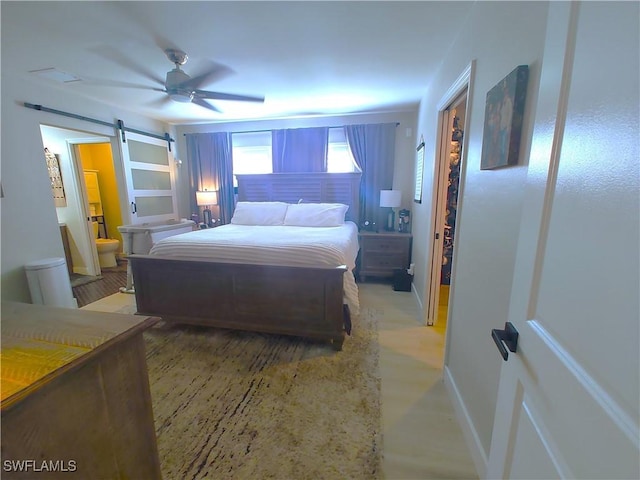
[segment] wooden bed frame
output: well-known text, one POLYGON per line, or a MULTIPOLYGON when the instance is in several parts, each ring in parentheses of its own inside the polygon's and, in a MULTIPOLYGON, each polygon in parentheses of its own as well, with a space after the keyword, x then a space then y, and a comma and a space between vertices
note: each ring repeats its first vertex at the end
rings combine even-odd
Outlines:
MULTIPOLYGON (((130 255, 128 259, 132 269, 138 313, 161 317, 164 321, 250 331, 290 335, 329 341, 336 350, 341 350, 345 334, 351 327, 348 307, 344 304, 343 277, 348 267, 294 267, 229 263, 147 255, 130 255)), ((349 204, 347 219, 358 222, 360 174, 299 173, 291 174, 238 175, 238 201, 323 202, 349 204)))

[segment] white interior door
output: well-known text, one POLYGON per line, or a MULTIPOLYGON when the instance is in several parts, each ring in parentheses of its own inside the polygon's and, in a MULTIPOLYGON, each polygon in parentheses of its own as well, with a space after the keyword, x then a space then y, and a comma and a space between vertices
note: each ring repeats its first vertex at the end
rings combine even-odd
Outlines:
POLYGON ((178 219, 177 199, 175 182, 174 161, 166 141, 134 133, 126 133, 126 142, 120 142, 124 169, 130 206, 131 220, 133 224, 152 223, 178 219))
POLYGON ((83 274, 90 275, 100 275, 101 271, 93 227, 92 216, 90 209, 89 194, 85 179, 83 159, 80 148, 81 145, 106 143, 110 141, 108 137, 78 137, 78 138, 66 138, 71 154, 71 158, 75 180, 75 184, 78 191, 80 217, 81 221, 78 224, 82 227, 74 230, 77 235, 74 240, 81 257, 85 260, 86 270, 83 274))
POLYGON ((517 349, 502 366, 487 478, 640 479, 639 290, 639 131, 639 4, 635 2, 551 2, 525 201, 509 316, 520 335, 517 349))
POLYGON ((430 260, 426 324, 430 326, 435 324, 437 320, 442 267, 442 255, 443 249, 447 184, 448 168, 450 149, 450 140, 454 116, 449 108, 440 112, 441 118, 440 124, 441 128, 439 144, 440 145, 438 158, 435 164, 434 172, 433 205, 433 234, 430 260))

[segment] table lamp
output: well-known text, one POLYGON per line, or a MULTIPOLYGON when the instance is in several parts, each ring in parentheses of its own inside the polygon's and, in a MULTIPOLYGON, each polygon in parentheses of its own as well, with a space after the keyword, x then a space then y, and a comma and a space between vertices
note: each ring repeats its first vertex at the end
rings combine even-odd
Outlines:
POLYGON ((400 190, 380 190, 380 207, 385 208, 389 208, 389 212, 387 216, 387 220, 385 230, 389 231, 393 231, 395 228, 395 210, 393 209, 400 207, 402 194, 400 190))
POLYGON ((218 204, 217 191, 209 191, 205 189, 204 191, 196 191, 196 202, 199 207, 204 207, 203 214, 203 220, 205 224, 209 227, 213 227, 212 213, 209 207, 218 204))

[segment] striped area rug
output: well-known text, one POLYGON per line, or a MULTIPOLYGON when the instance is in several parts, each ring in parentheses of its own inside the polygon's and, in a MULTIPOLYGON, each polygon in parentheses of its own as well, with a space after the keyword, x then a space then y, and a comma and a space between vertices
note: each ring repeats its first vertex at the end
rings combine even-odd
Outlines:
POLYGON ((256 334, 189 326, 173 326, 161 323, 146 332, 147 359, 160 458, 164 479, 289 479, 293 480, 348 479, 375 479, 380 477, 380 458, 381 440, 379 352, 377 326, 379 314, 375 309, 362 308, 362 313, 355 318, 352 336, 346 338, 342 352, 335 352, 329 345, 283 336, 256 334))

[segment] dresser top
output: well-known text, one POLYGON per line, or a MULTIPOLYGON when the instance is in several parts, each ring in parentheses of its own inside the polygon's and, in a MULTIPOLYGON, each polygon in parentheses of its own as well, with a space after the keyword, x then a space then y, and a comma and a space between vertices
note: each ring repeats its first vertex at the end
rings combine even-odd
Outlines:
POLYGON ((0 359, 2 366, 0 378, 0 397, 4 408, 55 377, 59 371, 75 367, 112 345, 140 333, 157 322, 159 318, 36 305, 16 302, 2 302, 1 342, 0 359))

